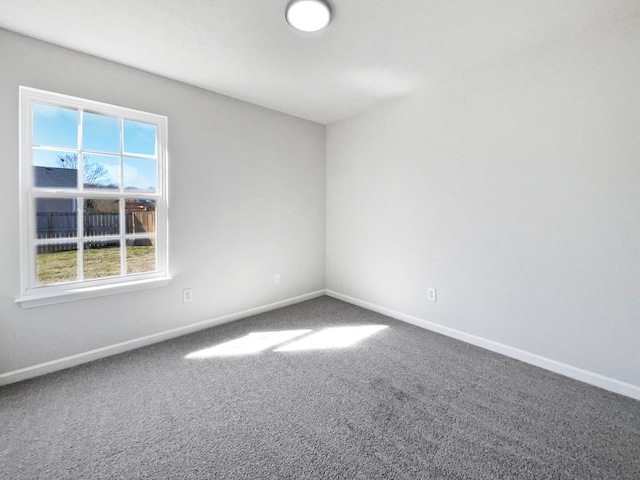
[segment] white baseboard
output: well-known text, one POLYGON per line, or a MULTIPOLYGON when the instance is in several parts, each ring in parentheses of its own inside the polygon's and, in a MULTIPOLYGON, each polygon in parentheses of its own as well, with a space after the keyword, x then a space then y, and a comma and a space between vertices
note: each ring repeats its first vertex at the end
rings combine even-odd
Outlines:
POLYGON ((163 341, 233 321, 298 303, 325 295, 325 289, 269 304, 173 329, 111 345, 17 370, 0 374, 0 386, 9 384, 61 370, 106 357, 163 341))
POLYGON ((6 373, 0 374, 0 386, 13 383, 71 367, 198 331, 215 326, 298 303, 325 295, 383 314, 392 318, 424 328, 548 370, 640 401, 640 386, 631 384, 560 362, 507 345, 444 326, 330 290, 320 290, 314 292, 193 324, 100 348, 6 373))
POLYGON ((560 362, 507 345, 444 326, 355 298, 327 289, 326 295, 385 315, 398 320, 418 326, 462 341, 545 369, 625 396, 640 400, 640 386, 631 384, 560 362))

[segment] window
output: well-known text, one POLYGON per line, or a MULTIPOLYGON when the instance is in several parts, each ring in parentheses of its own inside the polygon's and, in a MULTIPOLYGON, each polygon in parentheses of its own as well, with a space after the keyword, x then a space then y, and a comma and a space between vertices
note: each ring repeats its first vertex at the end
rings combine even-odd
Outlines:
POLYGON ((168 283, 167 258, 167 182, 166 173, 167 117, 29 88, 20 87, 21 193, 21 255, 22 285, 20 302, 25 306, 35 306, 159 285, 168 283))

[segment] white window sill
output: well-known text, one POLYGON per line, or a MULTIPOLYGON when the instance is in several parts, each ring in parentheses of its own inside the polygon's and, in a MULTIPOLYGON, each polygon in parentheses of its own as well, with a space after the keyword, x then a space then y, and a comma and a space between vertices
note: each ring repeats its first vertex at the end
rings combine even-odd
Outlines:
POLYGON ((101 286, 78 288, 61 292, 25 295, 15 301, 26 309, 93 298, 98 297, 116 294, 167 286, 173 277, 166 276, 157 278, 134 281, 101 286))

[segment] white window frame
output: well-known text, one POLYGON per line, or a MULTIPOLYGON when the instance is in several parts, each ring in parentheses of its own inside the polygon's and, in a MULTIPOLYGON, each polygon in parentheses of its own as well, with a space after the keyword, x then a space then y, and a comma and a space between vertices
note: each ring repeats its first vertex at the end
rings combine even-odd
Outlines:
MULTIPOLYGON (((168 117, 75 97, 21 86, 19 90, 20 106, 20 181, 21 288, 20 295, 16 302, 27 308, 168 285, 170 278, 168 268, 168 228, 167 161, 168 117), (121 199, 142 198, 155 200, 156 220, 156 243, 156 271, 46 285, 37 285, 36 258, 36 245, 43 242, 36 239, 35 198, 44 196, 51 198, 113 198, 121 199), (157 191, 152 193, 142 193, 127 191, 122 183, 117 191, 98 191, 94 190, 34 187, 33 151, 33 104, 42 104, 79 110, 79 120, 83 111, 119 118, 122 127, 122 120, 131 120, 156 126, 157 144, 157 191)), ((82 235, 82 211, 79 211, 78 235, 72 239, 59 239, 65 243, 78 243, 79 269, 83 258, 82 242, 89 239, 82 235)), ((124 201, 120 201, 121 230, 120 234, 122 246, 126 233, 122 231, 124 227, 124 201)), ((82 152, 81 137, 76 151, 82 152)), ((121 148, 120 157, 124 155, 121 137, 121 148)), ((122 247, 122 258, 126 255, 122 247)))

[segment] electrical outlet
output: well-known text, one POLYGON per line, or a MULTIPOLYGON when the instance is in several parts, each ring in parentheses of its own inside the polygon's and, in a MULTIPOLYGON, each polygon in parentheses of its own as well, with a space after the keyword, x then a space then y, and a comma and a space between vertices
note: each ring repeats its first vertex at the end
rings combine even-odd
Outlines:
POLYGON ((274 273, 274 284, 279 284, 281 281, 281 274, 279 273, 274 273))
POLYGON ((185 303, 192 302, 193 298, 193 295, 192 288, 186 288, 188 289, 183 289, 182 294, 183 303, 185 303))
POLYGON ((437 300, 437 292, 435 288, 429 288, 428 291, 428 300, 434 302, 438 301, 437 300))

